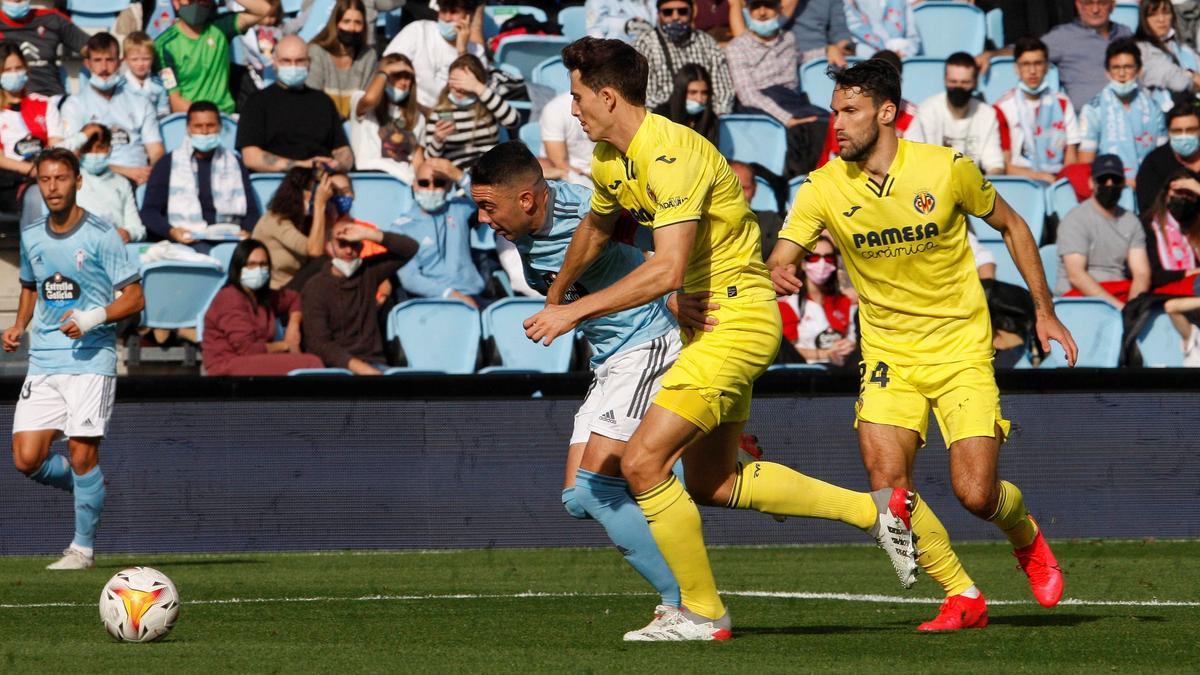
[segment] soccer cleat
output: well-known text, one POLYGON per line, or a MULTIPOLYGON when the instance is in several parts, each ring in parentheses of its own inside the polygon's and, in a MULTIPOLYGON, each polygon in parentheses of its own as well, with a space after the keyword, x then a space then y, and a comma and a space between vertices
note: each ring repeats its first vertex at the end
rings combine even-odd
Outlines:
POLYGON ((879 547, 887 553, 902 586, 907 589, 915 583, 919 570, 917 562, 916 538, 912 532, 911 521, 911 512, 914 506, 915 494, 902 488, 884 488, 870 493, 878 511, 877 522, 870 528, 870 533, 879 547))
MULTIPOLYGON (((1052 607, 1058 604, 1063 594, 1063 575, 1059 565, 1044 537, 1039 526, 1038 531, 1033 541, 1027 546, 1014 550, 1013 554, 1018 560, 1018 567, 1024 571, 1028 578, 1033 595, 1039 604, 1045 607, 1052 607)), ((1030 520, 1036 524, 1031 515, 1030 520)))
MULTIPOLYGON (((739 440, 738 462, 745 466, 755 461, 759 461, 763 460, 764 455, 763 451, 758 444, 758 440, 757 436, 749 433, 741 433, 739 440)), ((787 516, 772 514, 773 519, 781 523, 787 521, 787 516)))
POLYGON ((86 555, 73 547, 69 547, 63 551, 63 556, 57 561, 47 566, 46 569, 51 570, 78 570, 91 568, 94 564, 94 557, 86 555))
POLYGON ((987 626, 988 620, 986 601, 981 591, 979 598, 970 598, 961 594, 947 598, 940 608, 939 613, 935 618, 918 626, 918 631, 925 632, 939 632, 959 630, 971 628, 983 628, 987 626))
POLYGON ((732 637, 730 616, 728 610, 720 619, 710 620, 682 609, 659 604, 653 621, 642 629, 624 634, 624 641, 723 641, 732 637))

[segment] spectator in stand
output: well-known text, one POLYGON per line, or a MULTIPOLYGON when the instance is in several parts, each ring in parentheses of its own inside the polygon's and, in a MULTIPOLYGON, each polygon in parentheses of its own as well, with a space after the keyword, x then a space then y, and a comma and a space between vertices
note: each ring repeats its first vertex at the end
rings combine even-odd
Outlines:
POLYGON ((303 326, 306 347, 329 367, 346 368, 359 375, 379 375, 386 366, 386 357, 377 312, 376 293, 380 283, 392 277, 418 251, 418 243, 407 237, 351 223, 339 223, 332 230, 325 249, 331 259, 305 284, 302 294, 303 326), (383 245, 386 252, 363 261, 360 255, 364 240, 383 245))
POLYGON ((1142 68, 1140 51, 1131 39, 1110 43, 1107 54, 1106 66, 1111 79, 1108 85, 1083 108, 1081 128, 1083 137, 1080 147, 1080 162, 1089 163, 1099 154, 1110 154, 1119 156, 1126 170, 1126 182, 1134 185, 1138 167, 1144 158, 1157 147, 1167 142, 1167 129, 1162 111, 1149 92, 1139 86, 1137 80, 1142 68))
POLYGON ((1172 2, 1177 15, 1177 30, 1185 44, 1194 49, 1200 49, 1200 45, 1197 44, 1197 38, 1200 33, 1200 0, 1180 0, 1172 2))
POLYGON ((275 81, 276 75, 273 58, 276 46, 285 34, 295 34, 300 29, 298 17, 284 26, 285 21, 280 0, 268 0, 269 12, 262 17, 259 23, 251 27, 237 38, 241 43, 246 63, 246 76, 243 80, 236 98, 236 107, 241 110, 251 94, 265 88, 275 81))
POLYGON ((808 363, 831 363, 838 367, 846 365, 847 359, 857 349, 857 338, 853 320, 853 304, 850 298, 841 292, 838 285, 838 257, 836 249, 829 238, 821 236, 804 259, 800 276, 805 280, 803 292, 778 299, 783 322, 784 336, 808 363))
POLYGON ((334 195, 331 175, 323 173, 318 181, 313 169, 296 166, 286 173, 271 199, 266 211, 253 230, 252 237, 266 245, 272 260, 270 287, 276 290, 292 285, 293 279, 310 261, 324 255, 327 223, 331 222, 330 206, 334 195))
POLYGON ((1112 22, 1110 17, 1114 7, 1114 0, 1075 0, 1079 18, 1070 23, 1058 25, 1041 39, 1049 47, 1049 61, 1058 67, 1061 84, 1077 111, 1106 86, 1108 80, 1104 66, 1108 47, 1111 43, 1132 37, 1132 31, 1124 25, 1112 22))
MULTIPOLYGON (((18 45, 10 42, 0 42, 0 151, 0 203, 5 211, 16 204, 21 186, 31 181, 35 170, 33 159, 42 151, 63 141, 64 133, 58 107, 60 99, 29 91, 29 70, 26 59, 18 45)), ((42 201, 38 195, 36 202, 42 201)))
POLYGON ((0 7, 0 39, 17 46, 21 49, 27 62, 29 92, 49 96, 63 96, 66 92, 60 79, 59 47, 63 46, 71 52, 82 52, 88 39, 88 34, 73 24, 64 13, 55 9, 33 8, 28 0, 5 0, 0 7))
POLYGON ((711 76, 711 89, 712 107, 719 116, 733 111, 734 91, 725 56, 715 40, 706 33, 693 29, 694 3, 690 0, 658 0, 658 26, 654 31, 641 35, 632 45, 648 59, 649 71, 646 90, 646 108, 654 109, 666 103, 672 94, 672 84, 681 68, 689 64, 703 66, 711 76))
POLYGON ((112 35, 102 32, 89 37, 86 47, 88 55, 83 63, 91 75, 78 94, 70 96, 60 106, 64 129, 68 137, 80 132, 86 124, 94 122, 107 126, 112 134, 113 152, 109 168, 138 185, 147 183, 152 165, 162 157, 164 151, 157 114, 147 99, 126 85, 125 78, 120 72, 120 45, 112 35))
POLYGON ((619 39, 632 43, 640 36, 653 30, 656 17, 655 0, 586 0, 587 32, 589 36, 598 38, 619 39))
POLYGON ((986 174, 1001 174, 1005 167, 997 111, 974 95, 978 84, 979 69, 973 57, 963 52, 957 52, 947 57, 944 77, 945 91, 919 103, 917 117, 918 125, 910 128, 907 139, 950 147, 972 158, 986 174))
POLYGON ((267 0, 239 0, 245 11, 237 13, 227 13, 216 16, 215 0, 172 0, 176 21, 155 40, 155 54, 163 84, 168 93, 172 112, 186 112, 193 101, 212 101, 222 113, 233 114, 235 107, 229 84, 230 66, 230 42, 271 12, 267 0))
POLYGON ((478 308, 488 303, 482 296, 485 283, 473 261, 470 246, 470 233, 476 219, 477 208, 468 198, 448 196, 455 183, 451 175, 435 169, 440 160, 430 160, 417 168, 413 186, 414 206, 385 230, 402 234, 420 243, 416 255, 399 270, 400 283, 410 295, 433 298, 454 298, 478 308))
POLYGON ((1169 102, 1173 95, 1184 94, 1194 94, 1200 86, 1200 58, 1195 50, 1185 44, 1175 30, 1176 14, 1171 0, 1142 0, 1139 9, 1139 25, 1135 35, 1144 65, 1140 84, 1156 94, 1161 94, 1160 98, 1169 102))
POLYGON ((1119 157, 1112 154, 1102 154, 1093 161, 1091 183, 1094 195, 1067 213, 1057 231, 1057 248, 1060 259, 1056 295, 1100 297, 1118 309, 1122 309, 1127 302, 1150 289, 1150 264, 1147 256, 1144 230, 1136 217, 1117 204, 1125 184, 1125 169, 1119 157), (1127 265, 1131 276, 1125 275, 1127 265))
MULTIPOLYGON (((852 36, 847 25, 843 0, 783 0, 781 4, 785 28, 794 34, 800 63, 823 58, 827 59, 832 66, 839 69, 847 65, 846 57, 853 53, 852 36)), ((730 12, 730 27, 734 38, 748 30, 744 17, 740 12, 730 12)))
POLYGON ((82 132, 88 139, 79 150, 82 184, 77 193, 77 203, 82 208, 116 227, 118 234, 125 243, 145 240, 147 231, 141 220, 131 185, 127 179, 109 170, 108 163, 112 145, 112 132, 103 125, 92 123, 85 126, 82 132))
POLYGON ((320 368, 324 365, 317 356, 301 353, 301 304, 299 294, 291 290, 272 290, 267 283, 272 271, 271 258, 264 243, 251 239, 239 242, 231 258, 226 285, 217 293, 205 315, 202 351, 206 374, 213 376, 260 376, 283 375, 298 368, 320 368), (284 321, 286 326, 282 340, 277 339, 278 321, 284 321))
MULTIPOLYGON (((1056 26, 1074 21, 1077 17, 1076 0, 974 0, 973 4, 986 12, 995 9, 1000 9, 1002 13, 1003 34, 1008 45, 1013 45, 1018 40, 1025 37, 1040 38, 1056 26)), ((984 52, 987 58, 1007 52, 1004 48, 991 52, 984 52)), ((987 71, 986 65, 981 65, 983 72, 987 71)), ((911 2, 915 6, 921 2, 911 2)), ((986 59, 981 59, 981 63, 986 63, 986 59)))
POLYGON ((1047 47, 1037 38, 1021 38, 1014 46, 1015 66, 1019 78, 1018 85, 1001 96, 995 104, 1006 174, 1026 177, 1051 183, 1058 179, 1065 167, 1078 163, 1078 149, 1082 136, 1074 107, 1064 94, 1051 90, 1045 78, 1048 72, 1047 47))
POLYGON ((220 115, 215 104, 203 100, 192 104, 187 114, 187 134, 178 148, 162 157, 153 168, 140 213, 143 222, 156 240, 168 240, 196 247, 201 252, 206 252, 212 245, 197 238, 207 226, 220 223, 240 224, 245 238, 259 218, 259 212, 246 168, 236 153, 219 145, 220 115))
MULTIPOLYGON (((410 3, 406 4, 406 0, 362 0, 365 7, 365 22, 368 27, 376 26, 380 12, 388 12, 397 9, 404 8, 407 15, 410 11, 419 12, 433 12, 426 4, 410 3)), ((293 32, 298 32, 314 6, 318 5, 318 0, 302 0, 297 20, 300 20, 300 25, 293 32)), ((368 44, 374 45, 374 28, 368 28, 368 44)), ((331 12, 329 5, 325 5, 325 12, 331 12)))
POLYGON ((325 92, 333 101, 343 119, 349 118, 351 111, 351 99, 355 93, 361 93, 368 85, 375 70, 377 59, 375 51, 368 46, 366 36, 368 31, 365 22, 365 8, 362 0, 337 0, 327 25, 310 43, 308 49, 310 67, 306 85, 311 88, 325 92))
POLYGON ((1185 170, 1194 178, 1200 179, 1200 111, 1194 101, 1181 101, 1166 114, 1166 123, 1169 142, 1153 150, 1144 157, 1136 175, 1136 192, 1139 211, 1143 213, 1149 210, 1163 185, 1167 184, 1169 177, 1185 170))
MULTIPOLYGON (((754 210, 761 233, 761 251, 764 261, 773 249, 783 224, 783 220, 777 210, 763 211, 754 210)), ((752 204, 758 190, 758 186, 755 180, 753 169, 747 164, 737 161, 729 161, 730 168, 739 181, 747 204, 752 204)))
POLYGON ((159 77, 152 72, 154 56, 153 41, 144 32, 138 31, 126 36, 122 45, 124 54, 122 73, 125 79, 124 83, 128 90, 145 98, 160 119, 171 112, 168 94, 159 77))
POLYGON ((238 126, 236 147, 242 152, 244 164, 253 172, 284 172, 295 166, 310 167, 321 165, 340 173, 353 169, 354 159, 338 110, 328 95, 305 85, 309 64, 306 45, 298 36, 290 35, 284 37, 276 47, 275 60, 278 76, 276 83, 252 96, 242 113, 238 126))
POLYGON ((554 98, 543 108, 539 122, 544 157, 543 170, 545 178, 563 180, 590 188, 592 184, 590 171, 592 154, 596 143, 591 141, 583 131, 579 121, 572 114, 573 99, 570 93, 566 92, 554 98))
POLYGON ((408 184, 412 183, 415 167, 423 161, 426 125, 425 117, 417 104, 415 71, 410 60, 402 54, 394 53, 383 57, 377 71, 364 91, 355 93, 351 98, 352 122, 350 139, 357 169, 361 171, 384 171, 408 184))
POLYGON ((487 85, 487 74, 481 61, 473 55, 466 54, 455 59, 450 68, 448 82, 427 121, 427 129, 432 126, 432 133, 426 133, 425 156, 430 157, 445 157, 461 169, 468 169, 476 159, 498 143, 500 126, 511 127, 520 121, 519 113, 487 85))
POLYGON ((675 73, 672 91, 669 98, 665 102, 654 108, 653 112, 692 129, 710 141, 713 145, 717 145, 719 136, 718 116, 713 106, 711 79, 705 67, 695 64, 687 64, 675 73))
MULTIPOLYGON (((917 119, 918 107, 907 99, 902 99, 899 108, 895 123, 898 138, 910 139, 910 130, 917 126, 917 119)), ((836 134, 834 130, 834 120, 831 115, 828 123, 823 147, 817 163, 817 169, 838 156, 838 146, 836 134)), ((891 64, 899 73, 903 74, 903 67, 901 59, 893 52, 889 50, 882 50, 877 52, 871 58, 885 61, 891 64)))
POLYGON ((859 57, 869 57, 881 50, 889 50, 906 59, 921 53, 921 43, 914 18, 912 5, 906 0, 844 0, 847 27, 853 36, 854 54, 859 57))
POLYGON ((409 58, 415 70, 417 79, 417 103, 426 108, 434 108, 447 85, 451 66, 462 56, 472 54, 481 59, 485 58, 485 52, 482 42, 472 41, 474 16, 479 3, 475 0, 439 0, 437 21, 415 21, 406 26, 389 44, 383 54, 399 53, 409 58))
POLYGON ((1200 270, 1196 245, 1200 238, 1200 183, 1187 170, 1179 170, 1160 190, 1150 208, 1142 212, 1141 218, 1144 228, 1150 268, 1150 286, 1153 292, 1174 295, 1195 295, 1194 277, 1200 270))

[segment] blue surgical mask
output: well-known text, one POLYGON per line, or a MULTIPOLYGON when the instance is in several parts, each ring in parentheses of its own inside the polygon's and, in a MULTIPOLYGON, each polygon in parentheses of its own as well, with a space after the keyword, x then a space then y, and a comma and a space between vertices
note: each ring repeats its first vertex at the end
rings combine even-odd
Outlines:
POLYGON ((1108 86, 1119 98, 1128 98, 1137 90, 1138 86, 1136 79, 1123 83, 1119 83, 1111 80, 1108 86))
POLYGON ((1177 154, 1183 157, 1190 157, 1200 150, 1200 136, 1194 135, 1173 135, 1169 138, 1171 147, 1177 154))
POLYGON ((385 89, 387 96, 391 102, 399 104, 404 102, 409 98, 410 89, 399 90, 388 84, 385 89))
POLYGON ((435 212, 441 210, 445 205, 447 200, 445 190, 413 190, 415 200, 421 209, 427 212, 435 212))
POLYGON ((270 275, 270 270, 266 267, 258 267, 252 268, 244 267, 240 273, 240 283, 247 288, 251 290, 258 290, 264 287, 268 282, 270 275))
POLYGON ((760 37, 769 38, 775 35, 780 30, 780 20, 778 16, 768 20, 761 21, 753 19, 750 15, 748 10, 743 10, 745 20, 749 29, 760 37))
POLYGON ((332 200, 339 216, 349 214, 351 210, 354 201, 354 197, 351 195, 335 195, 332 200))
POLYGON ((3 2, 2 7, 3 13, 12 19, 19 20, 25 17, 29 12, 31 8, 29 2, 20 3, 10 2, 3 2))
POLYGON ((688 98, 685 102, 685 108, 688 115, 693 116, 701 114, 705 109, 705 105, 697 101, 688 98))
POLYGON ((308 76, 308 68, 304 66, 282 66, 277 69, 277 79, 285 86, 289 88, 297 88, 303 86, 308 76))
POLYGON ((453 22, 447 22, 439 19, 437 22, 439 32, 443 38, 449 41, 457 40, 458 30, 456 26, 453 22))
POLYGON ((455 106, 460 109, 469 107, 473 105, 478 101, 478 97, 472 95, 461 97, 453 92, 449 92, 447 96, 449 101, 455 106))
POLYGON ((106 92, 111 91, 119 87, 125 83, 125 79, 124 75, 118 72, 106 78, 94 76, 88 79, 90 86, 99 91, 106 92))
POLYGON ((1030 87, 1023 82, 1019 82, 1018 85, 1019 90, 1024 93, 1031 96, 1040 96, 1049 88, 1049 84, 1044 79, 1036 88, 1030 87))
POLYGON ((89 174, 98 176, 105 173, 108 169, 109 153, 86 153, 81 156, 80 161, 80 168, 89 174))
POLYGON ((219 134, 214 133, 212 134, 189 134, 188 138, 191 144, 193 150, 205 153, 211 152, 217 148, 219 144, 219 134))
POLYGON ((26 70, 13 71, 0 74, 0 87, 11 93, 17 93, 23 90, 28 80, 28 75, 26 70))

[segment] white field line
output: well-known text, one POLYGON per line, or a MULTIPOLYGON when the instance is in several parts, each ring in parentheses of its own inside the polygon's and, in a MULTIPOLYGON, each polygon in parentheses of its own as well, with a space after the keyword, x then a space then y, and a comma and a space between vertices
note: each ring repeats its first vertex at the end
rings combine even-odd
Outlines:
MULTIPOLYGON (((551 598, 592 597, 620 597, 648 595, 643 593, 601 593, 537 592, 529 591, 510 594, 456 594, 340 596, 201 599, 183 601, 190 605, 217 605, 283 603, 343 602, 382 602, 551 598)), ((941 604, 942 598, 914 597, 870 594, 760 591, 721 591, 727 596, 807 600, 818 600, 884 604, 941 604)), ((1068 598, 1060 602, 1060 606, 1107 607, 1200 607, 1200 601, 1162 600, 1157 599, 1139 600, 1096 600, 1068 598)), ((67 608, 92 606, 92 603, 49 602, 45 603, 0 603, 0 609, 67 608)), ((993 606, 1034 605, 1030 600, 1001 600, 989 599, 988 604, 993 606)))

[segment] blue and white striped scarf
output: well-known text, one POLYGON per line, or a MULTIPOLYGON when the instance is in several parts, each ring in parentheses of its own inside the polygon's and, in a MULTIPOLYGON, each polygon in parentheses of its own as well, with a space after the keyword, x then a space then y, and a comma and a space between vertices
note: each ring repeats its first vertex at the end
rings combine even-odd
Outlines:
MULTIPOLYGON (((172 154, 168 199, 168 222, 173 227, 180 227, 194 231, 201 231, 208 225, 203 218, 197 183, 198 162, 194 158, 190 140, 185 136, 181 144, 172 154)), ((235 153, 225 148, 218 146, 214 153, 211 166, 211 180, 213 204, 217 214, 216 223, 239 223, 246 214, 246 199, 239 162, 235 153)))

